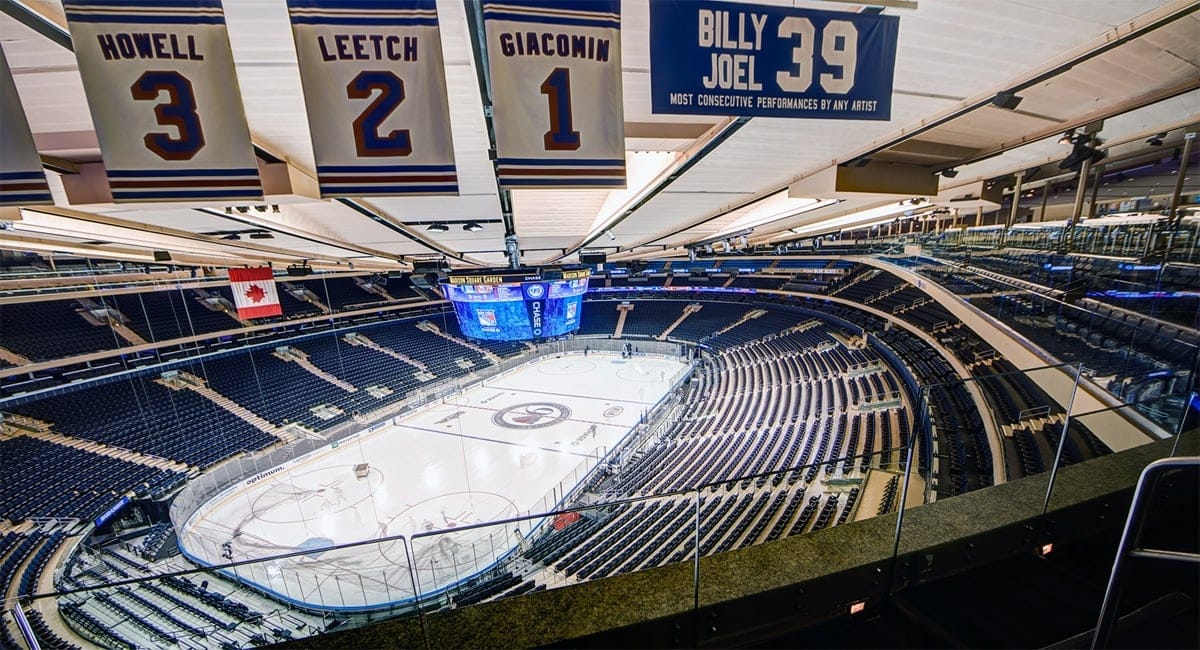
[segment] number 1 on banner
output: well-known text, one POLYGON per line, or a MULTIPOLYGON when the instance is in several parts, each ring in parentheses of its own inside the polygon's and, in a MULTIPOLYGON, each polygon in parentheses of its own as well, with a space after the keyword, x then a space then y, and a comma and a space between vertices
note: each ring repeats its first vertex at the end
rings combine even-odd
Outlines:
POLYGON ((579 132, 573 130, 569 68, 557 67, 548 76, 540 87, 541 94, 548 95, 550 130, 544 134, 544 149, 549 150, 577 150, 581 144, 579 132))
POLYGON ((406 129, 394 129, 385 136, 380 134, 380 126, 405 99, 404 81, 390 71, 363 71, 356 75, 346 86, 347 96, 352 99, 368 99, 377 89, 380 94, 359 115, 352 124, 357 154, 362 157, 407 156, 412 153, 410 131, 406 129))
POLYGON ((165 160, 180 161, 192 159, 206 143, 197 110, 197 105, 191 81, 176 71, 145 71, 131 86, 131 94, 135 100, 156 100, 164 90, 168 96, 168 101, 155 105, 154 110, 157 124, 164 126, 176 127, 177 135, 161 132, 146 133, 143 139, 146 148, 165 160))

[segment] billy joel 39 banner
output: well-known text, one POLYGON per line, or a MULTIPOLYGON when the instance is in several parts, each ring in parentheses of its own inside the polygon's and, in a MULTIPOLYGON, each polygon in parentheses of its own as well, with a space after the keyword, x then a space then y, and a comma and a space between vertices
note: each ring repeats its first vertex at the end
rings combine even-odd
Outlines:
POLYGON ((696 0, 652 0, 650 9, 651 99, 653 113, 875 120, 889 120, 899 22, 896 16, 862 14, 696 0))
POLYGON ((341 196, 457 194, 458 190, 436 0, 288 0, 321 192, 323 197, 341 196))
POLYGON ((64 6, 89 107, 91 111, 114 201, 236 200, 261 198, 262 190, 235 72, 222 6, 219 0, 64 0, 64 6))
POLYGON ((482 8, 486 34, 500 185, 505 188, 551 187, 625 187, 625 170, 619 0, 485 1, 482 8))
POLYGON ((24 112, 17 93, 9 65, 2 49, 0 49, 0 117, 0 174, 0 206, 47 204, 53 203, 45 174, 24 112))

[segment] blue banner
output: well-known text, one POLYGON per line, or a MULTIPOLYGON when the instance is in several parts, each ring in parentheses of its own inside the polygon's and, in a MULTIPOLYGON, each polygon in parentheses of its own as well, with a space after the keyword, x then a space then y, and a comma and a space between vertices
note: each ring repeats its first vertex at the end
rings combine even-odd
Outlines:
POLYGON ((650 37, 652 108, 653 113, 875 120, 890 120, 899 19, 894 16, 837 12, 736 3, 683 0, 652 0, 650 7, 650 37))

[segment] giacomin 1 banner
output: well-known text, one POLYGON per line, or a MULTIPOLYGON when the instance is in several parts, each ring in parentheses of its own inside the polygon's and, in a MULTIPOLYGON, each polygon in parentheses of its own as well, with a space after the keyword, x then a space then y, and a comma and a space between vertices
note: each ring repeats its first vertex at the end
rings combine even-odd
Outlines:
POLYGON ((520 0, 508 2, 483 2, 483 8, 494 115, 499 183, 506 188, 551 187, 625 187, 624 120, 621 77, 620 0, 567 0, 545 1, 520 0))

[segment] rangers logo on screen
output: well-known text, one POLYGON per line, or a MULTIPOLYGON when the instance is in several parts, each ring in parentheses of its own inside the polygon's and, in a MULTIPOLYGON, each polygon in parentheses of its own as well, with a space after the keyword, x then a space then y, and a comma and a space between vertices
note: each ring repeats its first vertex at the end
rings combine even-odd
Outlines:
POLYGON ((500 185, 505 188, 552 187, 625 187, 624 121, 621 79, 620 0, 511 0, 483 2, 483 9, 494 115, 500 185))

